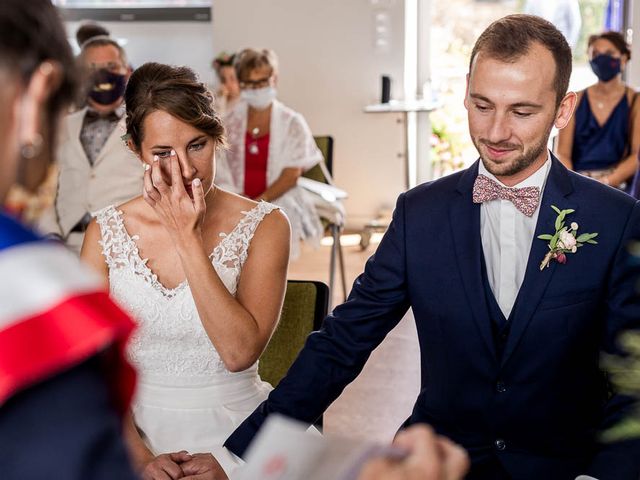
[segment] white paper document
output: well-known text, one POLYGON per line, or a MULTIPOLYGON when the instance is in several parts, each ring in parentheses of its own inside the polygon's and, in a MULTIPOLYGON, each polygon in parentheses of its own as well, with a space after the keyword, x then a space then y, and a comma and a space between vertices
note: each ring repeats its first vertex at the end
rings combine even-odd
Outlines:
POLYGON ((299 177, 297 180, 297 184, 315 194, 319 195, 327 201, 334 201, 347 198, 348 194, 343 190, 329 184, 320 182, 304 177, 299 177))
POLYGON ((271 415, 247 451, 246 459, 247 463, 233 476, 233 480, 356 480, 363 464, 372 457, 384 456, 398 458, 404 454, 396 448, 340 438, 315 435, 307 432, 306 426, 280 416, 271 415))

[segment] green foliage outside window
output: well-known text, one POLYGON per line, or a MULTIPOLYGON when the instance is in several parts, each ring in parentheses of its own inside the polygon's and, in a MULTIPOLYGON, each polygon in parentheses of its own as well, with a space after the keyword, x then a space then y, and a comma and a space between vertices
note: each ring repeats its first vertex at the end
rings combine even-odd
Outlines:
MULTIPOLYGON (((622 348, 628 355, 624 357, 606 356, 603 361, 603 365, 618 393, 630 396, 640 400, 640 331, 635 330, 623 334, 619 341, 622 348)), ((638 403, 634 410, 622 421, 603 433, 603 440, 610 442, 629 439, 640 438, 640 403, 638 403)), ((636 242, 631 248, 635 261, 640 263, 640 242, 636 242)), ((640 291, 640 278, 637 285, 640 291)))
POLYGON ((602 32, 604 29, 605 9, 607 4, 607 0, 579 0, 582 20, 582 26, 578 42, 573 53, 574 61, 584 63, 588 62, 587 53, 587 45, 588 37, 592 34, 602 32))

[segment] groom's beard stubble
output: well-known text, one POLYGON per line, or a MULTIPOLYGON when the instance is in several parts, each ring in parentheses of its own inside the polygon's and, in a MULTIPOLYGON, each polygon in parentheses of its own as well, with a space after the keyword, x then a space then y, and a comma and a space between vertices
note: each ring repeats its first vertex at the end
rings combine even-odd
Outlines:
POLYGON ((553 125, 551 125, 539 142, 529 149, 523 151, 523 153, 507 164, 497 165, 483 156, 480 146, 483 145, 498 149, 515 149, 522 148, 521 146, 507 142, 493 143, 482 138, 478 139, 471 137, 474 145, 479 154, 485 168, 494 176, 510 176, 515 175, 524 170, 536 161, 547 148, 548 141, 553 125))

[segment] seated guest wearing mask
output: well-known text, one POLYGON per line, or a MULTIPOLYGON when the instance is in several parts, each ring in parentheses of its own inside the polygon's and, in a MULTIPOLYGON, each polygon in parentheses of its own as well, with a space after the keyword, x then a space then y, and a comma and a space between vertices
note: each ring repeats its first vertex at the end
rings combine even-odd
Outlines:
POLYGON ((588 54, 592 70, 599 79, 595 84, 578 93, 578 104, 575 114, 565 129, 559 132, 557 151, 559 159, 569 168, 606 184, 629 192, 631 179, 637 168, 637 155, 640 145, 640 104, 636 100, 636 92, 624 83, 622 74, 631 56, 631 52, 622 34, 618 32, 609 31, 596 35, 592 35, 588 42, 588 54))
POLYGON ((279 206, 289 218, 292 230, 291 258, 295 259, 299 254, 299 241, 303 240, 318 244, 323 231, 310 194, 297 185, 297 179, 305 171, 322 161, 322 155, 315 143, 309 127, 302 116, 276 100, 277 61, 274 51, 245 49, 236 56, 235 67, 241 90, 241 101, 223 117, 230 147, 225 156, 221 155, 216 180, 221 187, 255 200, 263 200, 279 206))
POLYGON ((103 208, 110 204, 120 204, 138 195, 142 186, 143 171, 136 158, 127 148, 121 138, 125 132, 123 95, 130 72, 124 50, 115 40, 104 36, 96 36, 84 42, 79 59, 81 66, 87 73, 90 79, 86 107, 67 116, 63 122, 56 156, 59 170, 57 193, 52 206, 43 214, 38 226, 43 233, 59 237, 75 252, 79 253, 86 228, 91 218, 89 212, 103 208))

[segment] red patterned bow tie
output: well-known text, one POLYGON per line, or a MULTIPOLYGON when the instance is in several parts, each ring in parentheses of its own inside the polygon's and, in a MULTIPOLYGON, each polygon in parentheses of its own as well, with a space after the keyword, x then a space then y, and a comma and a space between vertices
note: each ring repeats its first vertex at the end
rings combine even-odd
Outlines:
POLYGON ((540 189, 536 186, 517 188, 509 188, 501 185, 484 175, 479 174, 474 182, 473 193, 473 203, 482 203, 497 199, 501 199, 511 201, 517 209, 530 218, 535 212, 539 203, 540 189))

